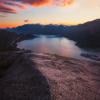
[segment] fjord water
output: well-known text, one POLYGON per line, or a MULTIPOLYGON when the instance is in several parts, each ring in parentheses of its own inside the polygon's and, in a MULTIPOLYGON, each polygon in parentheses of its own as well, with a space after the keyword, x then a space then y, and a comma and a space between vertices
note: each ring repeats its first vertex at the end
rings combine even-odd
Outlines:
POLYGON ((19 42, 17 46, 18 48, 27 50, 31 50, 37 53, 45 53, 56 54, 62 56, 71 57, 76 57, 74 58, 79 57, 80 57, 81 52, 82 52, 80 48, 76 46, 74 41, 69 40, 68 38, 62 37, 49 36, 45 36, 41 35, 43 36, 37 36, 39 37, 30 40, 26 40, 19 42))

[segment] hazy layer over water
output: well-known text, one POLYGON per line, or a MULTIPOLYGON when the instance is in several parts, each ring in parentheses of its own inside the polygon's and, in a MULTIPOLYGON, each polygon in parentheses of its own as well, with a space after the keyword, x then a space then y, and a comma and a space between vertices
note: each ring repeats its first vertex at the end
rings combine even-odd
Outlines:
POLYGON ((60 37, 48 36, 39 36, 39 37, 29 40, 25 40, 23 41, 18 43, 18 48, 31 50, 38 53, 38 52, 41 53, 46 53, 57 54, 62 56, 71 57, 80 57, 80 53, 82 52, 80 48, 75 45, 75 42, 68 39, 64 37, 60 37))

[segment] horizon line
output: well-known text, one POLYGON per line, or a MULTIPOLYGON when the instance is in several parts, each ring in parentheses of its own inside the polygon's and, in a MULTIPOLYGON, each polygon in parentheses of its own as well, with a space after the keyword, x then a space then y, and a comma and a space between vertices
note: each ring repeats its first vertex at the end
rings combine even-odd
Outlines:
POLYGON ((58 23, 59 24, 55 23, 56 24, 52 23, 46 23, 48 24, 39 23, 27 23, 19 25, 8 27, 10 26, 4 27, 0 27, 0 29, 1 29, 14 28, 26 25, 38 25, 36 24, 45 26, 48 25, 54 25, 61 26, 59 25, 66 26, 76 26, 84 24, 88 22, 91 22, 96 20, 100 20, 100 19, 93 19, 95 20, 91 20, 80 23, 74 24, 70 24, 58 23))

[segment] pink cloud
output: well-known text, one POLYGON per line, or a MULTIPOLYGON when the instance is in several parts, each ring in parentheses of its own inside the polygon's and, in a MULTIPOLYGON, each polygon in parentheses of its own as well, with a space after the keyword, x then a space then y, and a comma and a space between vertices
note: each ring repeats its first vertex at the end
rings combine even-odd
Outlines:
POLYGON ((0 3, 0 12, 5 13, 16 13, 16 11, 12 8, 8 7, 2 3, 0 3))
POLYGON ((35 6, 44 6, 52 3, 53 0, 19 0, 23 3, 30 4, 30 5, 35 6))
POLYGON ((26 9, 24 8, 28 5, 27 4, 32 6, 35 7, 45 6, 52 5, 63 6, 70 5, 75 1, 73 0, 0 0, 0 12, 5 13, 16 13, 17 12, 15 8, 14 10, 14 7, 17 7, 21 9, 26 9))
POLYGON ((33 6, 38 6, 36 7, 40 6, 44 6, 53 5, 61 6, 70 5, 75 1, 73 0, 22 0, 18 1, 26 4, 29 4, 33 6))
POLYGON ((15 8, 16 7, 23 9, 26 7, 24 6, 26 5, 22 4, 16 0, 0 0, 0 13, 13 13, 13 14, 17 12, 15 8))

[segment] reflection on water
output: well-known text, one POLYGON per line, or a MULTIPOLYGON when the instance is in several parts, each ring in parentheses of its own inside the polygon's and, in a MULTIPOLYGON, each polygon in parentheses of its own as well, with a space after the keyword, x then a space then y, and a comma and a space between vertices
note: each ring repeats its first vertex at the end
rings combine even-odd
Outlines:
POLYGON ((30 40, 25 40, 21 42, 18 43, 18 48, 31 50, 35 52, 44 53, 58 54, 59 55, 69 57, 79 57, 81 52, 81 49, 76 46, 74 41, 72 41, 66 38, 62 37, 58 38, 60 37, 54 37, 42 36, 38 36, 40 37, 30 40))

